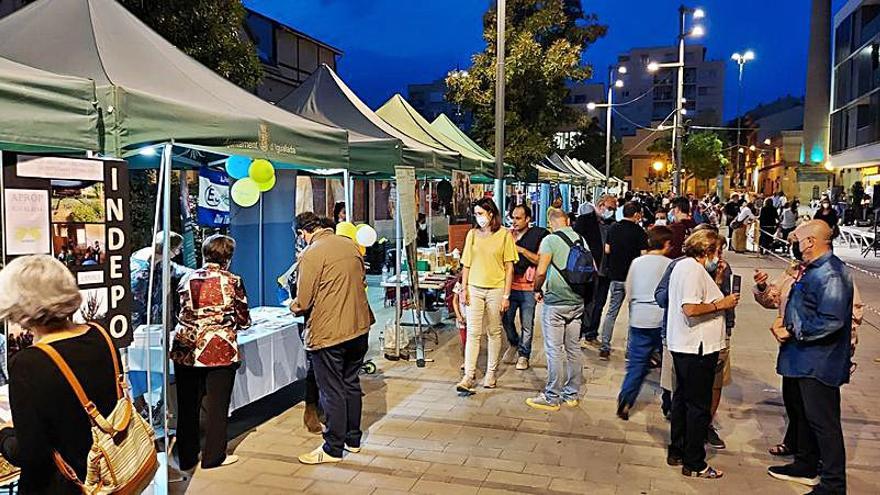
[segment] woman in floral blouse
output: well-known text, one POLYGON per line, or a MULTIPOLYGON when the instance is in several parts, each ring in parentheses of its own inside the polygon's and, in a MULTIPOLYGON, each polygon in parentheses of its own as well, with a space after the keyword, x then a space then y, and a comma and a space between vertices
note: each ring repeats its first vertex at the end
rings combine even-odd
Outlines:
POLYGON ((228 465, 239 460, 235 455, 226 456, 227 420, 232 390, 237 368, 241 365, 236 332, 251 325, 246 295, 242 280, 227 270, 235 248, 235 241, 228 236, 214 235, 205 240, 202 248, 204 266, 182 281, 178 290, 182 307, 171 351, 171 358, 174 362, 177 391, 178 424, 177 435, 179 466, 182 471, 193 470, 198 462, 199 446, 199 412, 202 399, 206 397, 207 420, 205 445, 202 452, 201 467, 205 469, 228 465))

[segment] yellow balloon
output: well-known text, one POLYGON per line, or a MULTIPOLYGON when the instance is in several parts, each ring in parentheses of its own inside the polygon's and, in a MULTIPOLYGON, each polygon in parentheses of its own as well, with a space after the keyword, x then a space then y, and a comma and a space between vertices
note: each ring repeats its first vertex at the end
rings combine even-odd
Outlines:
POLYGON ((233 201, 240 206, 244 207, 248 207, 252 206, 258 202, 260 197, 260 191, 256 183, 251 178, 244 178, 235 182, 231 188, 230 194, 233 201))
POLYGON ((336 225, 336 234, 342 236, 355 240, 357 232, 356 226, 350 222, 342 222, 336 225))
POLYGON ((360 253, 362 256, 365 255, 366 251, 366 249, 364 246, 358 245, 358 250, 359 248, 360 253))
POLYGON ((268 160, 262 159, 257 159, 252 162, 248 170, 249 177, 258 183, 265 183, 271 180, 275 175, 275 171, 273 165, 268 160))
POLYGON ((275 186, 276 182, 276 176, 273 175, 269 181, 263 182, 257 182, 258 189, 262 192, 266 192, 270 190, 275 186))

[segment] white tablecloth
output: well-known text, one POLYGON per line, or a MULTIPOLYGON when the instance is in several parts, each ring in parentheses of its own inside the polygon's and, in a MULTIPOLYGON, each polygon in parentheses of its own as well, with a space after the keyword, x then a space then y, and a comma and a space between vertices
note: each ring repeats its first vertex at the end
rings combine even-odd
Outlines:
MULTIPOLYGON (((292 316, 287 308, 275 307, 259 307, 251 310, 253 325, 238 335, 239 348, 242 358, 242 365, 238 370, 230 404, 230 412, 242 407, 297 381, 305 378, 307 369, 305 353, 298 331, 298 324, 304 320, 292 316)), ((161 341, 161 326, 151 326, 149 351, 147 351, 147 327, 140 327, 135 333, 134 341, 128 351, 128 366, 130 372, 145 372, 150 368, 153 372, 153 377, 161 379, 163 353, 161 341)), ((169 363, 169 369, 172 374, 174 369, 169 363)))

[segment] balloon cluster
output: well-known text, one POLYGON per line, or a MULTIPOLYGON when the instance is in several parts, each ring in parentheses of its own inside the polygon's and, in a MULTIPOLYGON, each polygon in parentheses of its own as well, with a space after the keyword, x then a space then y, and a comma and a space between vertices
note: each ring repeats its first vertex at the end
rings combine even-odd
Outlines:
POLYGON ((276 182, 275 169, 270 161, 263 159, 252 160, 243 156, 230 156, 226 161, 225 167, 228 175, 237 181, 233 184, 230 193, 233 201, 241 207, 251 207, 259 201, 261 193, 271 190, 276 182))
POLYGON ((342 222, 336 225, 336 234, 353 240, 357 243, 362 254, 365 253, 366 248, 375 244, 377 240, 377 233, 374 228, 367 224, 363 224, 356 226, 350 222, 342 222))

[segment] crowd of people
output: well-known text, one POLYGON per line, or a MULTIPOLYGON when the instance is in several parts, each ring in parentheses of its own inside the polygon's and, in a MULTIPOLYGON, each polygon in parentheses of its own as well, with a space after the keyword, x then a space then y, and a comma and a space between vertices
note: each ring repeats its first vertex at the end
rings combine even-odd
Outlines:
MULTIPOLYGON (((650 368, 661 368, 662 410, 671 423, 667 462, 689 477, 719 479, 724 472, 706 463, 706 447, 726 448, 713 423, 725 387, 731 380, 731 342, 742 283, 725 259, 727 251, 745 251, 747 231, 756 221, 760 226, 758 249, 778 250, 777 242, 788 241, 794 261, 782 277, 772 282, 764 271, 756 271, 754 297, 760 305, 779 311, 770 331, 780 344, 777 370, 783 378, 783 394, 789 425, 784 440, 769 450, 772 455, 793 456, 793 463, 768 468, 771 476, 813 486, 813 494, 846 493, 845 452, 840 423, 840 387, 849 381, 862 305, 846 266, 831 252, 836 223, 823 202, 814 220, 800 221, 796 202, 779 195, 751 202, 735 194, 724 205, 714 194, 701 199, 629 193, 621 197, 584 198, 576 212, 566 212, 559 201, 547 212, 547 229, 535 226, 531 207, 516 204, 505 219, 492 199, 483 197, 473 204, 474 226, 465 238, 453 305, 463 346, 462 377, 454 388, 463 396, 478 393, 478 377, 484 390, 496 388, 501 365, 527 370, 533 357, 536 312, 539 307, 547 380, 542 390, 525 401, 528 407, 546 411, 578 407, 582 399, 584 351, 596 351, 599 360, 611 360, 613 334, 620 310, 628 307, 627 364, 618 399, 617 418, 628 421, 650 368), (482 336, 488 337, 486 370, 478 370, 482 336)), ((309 364, 305 422, 311 431, 323 433, 323 444, 298 457, 303 464, 335 463, 362 448, 360 371, 368 348, 369 331, 375 320, 367 298, 363 256, 353 241, 334 233, 335 220, 306 212, 296 217, 297 260, 283 277, 291 313, 306 317, 302 337, 309 364)), ((203 241, 201 267, 193 270, 174 265, 176 327, 170 345, 177 389, 177 464, 183 472, 233 465, 238 457, 227 453, 227 413, 237 368, 241 365, 236 334, 251 324, 243 281, 229 269, 236 244, 232 238, 216 234, 203 241), (200 408, 205 408, 204 442, 200 428, 200 408)), ((21 489, 29 493, 78 493, 78 486, 55 467, 55 453, 61 455, 81 480, 85 473, 90 418, 38 348, 24 348, 9 363, 10 399, 15 426, 0 429, 0 453, 22 469, 21 489)), ((13 259, 0 273, 0 319, 29 329, 38 343, 49 345, 70 362, 99 414, 109 414, 115 405, 114 355, 108 355, 100 327, 72 323, 82 299, 73 277, 61 261, 46 255, 13 259)), ((135 324, 160 321, 162 297, 148 295, 149 275, 161 258, 167 240, 160 238, 132 258, 135 324)), ((181 237, 172 234, 167 247, 173 257, 181 251, 181 237)))

